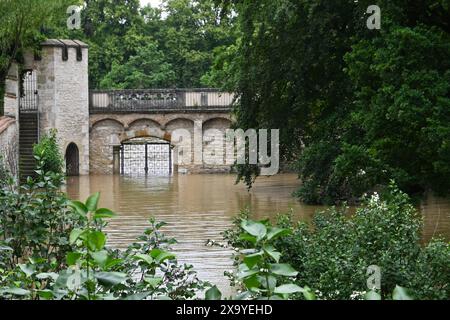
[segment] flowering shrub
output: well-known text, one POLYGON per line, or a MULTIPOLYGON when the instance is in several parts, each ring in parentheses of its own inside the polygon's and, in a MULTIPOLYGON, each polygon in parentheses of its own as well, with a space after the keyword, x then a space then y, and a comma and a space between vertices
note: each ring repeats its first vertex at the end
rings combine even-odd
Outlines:
POLYGON ((301 223, 295 225, 288 215, 279 218, 279 225, 292 230, 292 234, 277 240, 276 247, 283 253, 283 259, 290 262, 299 272, 298 280, 317 290, 318 298, 329 299, 363 299, 368 292, 368 266, 377 266, 381 269, 380 289, 377 293, 384 298, 390 298, 397 285, 411 289, 411 295, 417 299, 448 299, 450 295, 450 243, 435 239, 423 248, 421 243, 422 221, 420 215, 410 203, 410 198, 391 183, 389 190, 381 196, 376 194, 365 200, 364 204, 352 216, 346 208, 341 209, 333 208, 316 215, 311 226, 301 223))
MULTIPOLYGON (((401 191, 392 183, 387 192, 381 195, 375 194, 365 199, 363 205, 352 215, 347 208, 333 208, 316 214, 311 225, 302 222, 294 223, 290 215, 278 216, 277 227, 287 231, 272 242, 272 246, 280 253, 280 263, 289 263, 297 272, 295 283, 299 285, 307 285, 314 290, 309 296, 319 299, 363 300, 368 299, 393 299, 400 300, 413 298, 418 299, 450 299, 450 244, 436 238, 423 248, 421 242, 422 219, 411 203, 408 196, 401 191), (380 287, 374 289, 369 281, 371 274, 367 271, 375 265, 380 271, 380 287)), ((249 212, 242 212, 235 222, 235 227, 225 232, 224 237, 227 246, 240 249, 253 248, 253 244, 241 235, 240 220, 249 218, 249 212)), ((304 291, 293 293, 290 298, 305 299, 304 291)), ((239 286, 239 281, 234 274, 230 274, 233 281, 239 286)))

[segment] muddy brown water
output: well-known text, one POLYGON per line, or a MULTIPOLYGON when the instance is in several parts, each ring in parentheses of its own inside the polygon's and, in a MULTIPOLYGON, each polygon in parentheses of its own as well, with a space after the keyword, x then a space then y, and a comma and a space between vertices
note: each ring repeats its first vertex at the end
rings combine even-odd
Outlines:
MULTIPOLYGON (((107 229, 109 246, 122 248, 133 242, 148 226, 148 220, 152 215, 159 221, 163 221, 168 224, 163 230, 168 236, 176 238, 179 242, 173 247, 179 261, 194 265, 201 279, 217 284, 224 292, 229 292, 228 282, 223 275, 224 271, 232 269, 231 252, 226 249, 204 246, 207 239, 222 240, 221 233, 231 226, 232 220, 240 210, 248 208, 255 219, 275 218, 277 214, 291 211, 296 219, 309 221, 317 210, 322 210, 327 207, 304 205, 292 197, 292 192, 298 188, 299 182, 295 174, 282 174, 276 176, 259 178, 250 193, 243 184, 235 185, 235 175, 177 175, 170 177, 152 177, 98 176, 72 177, 68 179, 67 192, 71 198, 85 200, 90 194, 101 191, 100 205, 115 211, 119 215, 111 220, 107 229)), ((450 239, 450 200, 430 196, 422 201, 419 208, 424 217, 424 240, 440 235, 450 239)))

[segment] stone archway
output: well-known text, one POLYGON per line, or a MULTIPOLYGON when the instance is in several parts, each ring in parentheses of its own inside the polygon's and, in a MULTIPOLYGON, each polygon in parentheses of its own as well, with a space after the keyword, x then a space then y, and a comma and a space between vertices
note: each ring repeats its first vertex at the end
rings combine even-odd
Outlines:
POLYGON ((65 155, 66 169, 66 175, 69 176, 78 176, 79 174, 79 150, 76 144, 74 143, 70 143, 67 147, 65 155))

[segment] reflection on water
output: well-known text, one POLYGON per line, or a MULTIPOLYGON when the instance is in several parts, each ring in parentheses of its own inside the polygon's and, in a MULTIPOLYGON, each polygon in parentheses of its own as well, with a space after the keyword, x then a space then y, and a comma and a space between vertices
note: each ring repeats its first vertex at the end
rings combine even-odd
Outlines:
MULTIPOLYGON (((227 282, 222 273, 232 268, 231 253, 225 249, 205 247, 205 243, 207 239, 222 240, 221 233, 230 226, 233 218, 241 209, 249 208, 256 219, 273 218, 279 213, 288 212, 291 208, 295 217, 302 220, 310 220, 315 211, 324 207, 303 205, 290 196, 299 184, 296 175, 287 174, 264 178, 259 178, 251 192, 247 192, 245 185, 234 185, 235 175, 177 175, 170 177, 139 177, 109 176, 74 177, 68 179, 67 192, 71 198, 84 200, 92 193, 101 192, 101 206, 113 209, 119 216, 111 220, 107 230, 109 237, 109 243, 116 247, 124 247, 135 240, 148 226, 148 218, 153 215, 157 220, 169 223, 163 230, 169 236, 176 238, 179 242, 174 248, 180 261, 192 264, 199 273, 200 278, 216 284, 223 289, 227 288, 227 282)), ((434 235, 444 235, 450 239, 450 200, 429 197, 419 206, 425 218, 424 236, 427 240, 434 235)))

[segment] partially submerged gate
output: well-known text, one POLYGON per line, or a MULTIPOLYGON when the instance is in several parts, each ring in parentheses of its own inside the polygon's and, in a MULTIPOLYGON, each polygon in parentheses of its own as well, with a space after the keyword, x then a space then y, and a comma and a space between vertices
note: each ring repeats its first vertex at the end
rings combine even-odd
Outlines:
POLYGON ((171 175, 173 170, 172 151, 171 145, 167 142, 163 141, 155 141, 151 139, 135 139, 122 144, 120 151, 120 173, 123 175, 147 175, 164 176, 171 175))

